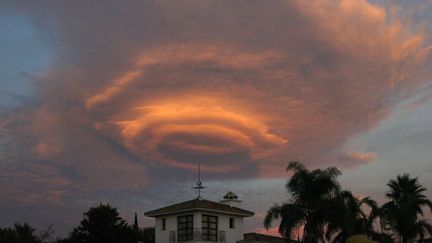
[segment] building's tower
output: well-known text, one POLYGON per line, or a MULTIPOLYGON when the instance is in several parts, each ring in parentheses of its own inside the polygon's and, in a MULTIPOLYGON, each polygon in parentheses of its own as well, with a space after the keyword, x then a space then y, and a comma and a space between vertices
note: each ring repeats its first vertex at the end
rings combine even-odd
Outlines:
POLYGON ((239 207, 242 201, 240 200, 238 200, 238 196, 234 193, 231 191, 229 191, 229 192, 225 194, 225 195, 223 198, 225 199, 220 201, 221 203, 226 204, 233 207, 239 207))

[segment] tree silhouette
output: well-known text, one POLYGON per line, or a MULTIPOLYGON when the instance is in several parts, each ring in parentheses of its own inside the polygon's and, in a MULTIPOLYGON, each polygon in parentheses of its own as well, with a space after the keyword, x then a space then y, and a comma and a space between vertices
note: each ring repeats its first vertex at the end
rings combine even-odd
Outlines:
POLYGON ((97 207, 91 207, 88 211, 83 214, 83 219, 78 227, 73 230, 71 237, 72 242, 93 243, 102 243, 133 242, 133 233, 131 228, 127 225, 126 221, 119 216, 117 209, 112 207, 108 204, 101 204, 97 207))
POLYGON ((263 223, 266 229, 270 228, 273 221, 280 218, 279 233, 289 239, 294 240, 293 231, 299 227, 304 226, 302 242, 325 242, 325 229, 331 218, 334 211, 332 203, 333 199, 340 191, 340 186, 336 179, 341 173, 337 168, 333 167, 321 170, 317 169, 310 171, 303 165, 298 162, 290 162, 286 171, 293 171, 293 174, 286 184, 286 188, 291 197, 289 202, 279 205, 277 204, 269 209, 263 223))
POLYGON ((49 238, 52 233, 52 226, 49 226, 47 230, 41 231, 37 234, 36 229, 27 223, 15 223, 13 228, 6 228, 0 229, 0 242, 3 243, 39 243, 46 242, 49 238))
POLYGON ((378 242, 393 242, 389 235, 375 231, 375 223, 379 222, 381 211, 376 202, 368 197, 360 199, 355 196, 349 191, 343 191, 334 198, 334 214, 331 222, 328 223, 326 235, 327 239, 335 243, 342 243, 347 241, 352 235, 364 235, 378 242), (368 209, 369 213, 366 213, 364 209, 365 205, 368 209))
POLYGON ((14 243, 17 242, 17 239, 15 230, 11 228, 0 228, 0 242, 10 243, 14 243))
POLYGON ((395 236, 403 243, 416 242, 421 241, 425 238, 427 234, 432 235, 432 225, 423 219, 419 219, 419 216, 423 216, 423 211, 422 207, 427 207, 432 210, 432 202, 423 194, 427 189, 418 183, 418 178, 411 178, 409 174, 398 175, 395 180, 391 179, 387 185, 390 189, 385 195, 391 200, 383 205, 383 224, 386 229, 393 231, 395 236))
POLYGON ((39 241, 38 237, 36 235, 36 231, 33 227, 26 223, 22 224, 15 223, 14 226, 17 238, 17 242, 22 243, 38 243, 39 241))
POLYGON ((139 232, 139 228, 138 224, 137 213, 135 213, 134 217, 134 221, 133 228, 134 232, 139 232))
POLYGON ((140 235, 139 240, 145 243, 154 243, 155 241, 155 228, 153 227, 145 227, 141 229, 140 230, 140 235))
POLYGON ((138 220, 137 215, 135 212, 134 218, 134 222, 132 228, 134 240, 135 241, 137 242, 140 241, 140 230, 138 224, 138 220))

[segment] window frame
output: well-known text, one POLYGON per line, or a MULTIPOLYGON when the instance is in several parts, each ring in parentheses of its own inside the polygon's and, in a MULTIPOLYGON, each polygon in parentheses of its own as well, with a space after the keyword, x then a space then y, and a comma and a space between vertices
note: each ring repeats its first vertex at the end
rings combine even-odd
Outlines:
POLYGON ((193 240, 194 234, 194 227, 193 223, 194 219, 194 215, 192 214, 188 214, 190 215, 182 215, 177 217, 177 238, 179 242, 185 241, 189 241, 193 240), (185 233, 181 233, 181 231, 185 231, 185 233), (184 221, 182 220, 185 219, 184 221))
POLYGON ((218 216, 210 215, 203 214, 201 217, 202 218, 201 221, 202 224, 201 229, 201 239, 204 241, 210 241, 217 242, 218 240, 218 216), (212 230, 214 230, 214 234, 211 233, 212 230), (210 220, 213 219, 214 219, 214 221, 210 220), (214 225, 214 227, 210 226, 213 225, 214 225), (207 224, 207 226, 204 225, 207 224))

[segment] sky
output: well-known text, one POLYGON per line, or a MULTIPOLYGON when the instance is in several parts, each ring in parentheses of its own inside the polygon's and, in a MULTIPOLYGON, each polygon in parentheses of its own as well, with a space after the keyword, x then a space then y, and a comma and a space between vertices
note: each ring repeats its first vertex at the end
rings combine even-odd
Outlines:
MULTIPOLYGON (((229 189, 237 193, 245 208, 257 214, 246 220, 245 231, 263 232, 262 221, 267 209, 274 204, 288 200, 284 186, 289 174, 284 170, 290 161, 302 161, 309 169, 337 166, 342 172, 341 185, 359 195, 369 195, 381 203, 385 202, 386 182, 399 174, 411 173, 429 190, 425 193, 431 198, 432 178, 432 77, 431 1, 376 1, 354 0, 278 1, 98 1, 6 1, 0 1, 0 191, 0 226, 9 226, 16 222, 28 222, 40 229, 53 225, 57 236, 64 236, 78 225, 84 211, 102 202, 118 207, 120 215, 132 222, 134 212, 138 213, 141 226, 153 226, 153 220, 142 215, 146 211, 194 198, 198 195, 191 189, 196 179, 197 164, 202 164, 203 198, 218 201, 229 189)), ((430 212, 425 217, 432 220, 430 212)))

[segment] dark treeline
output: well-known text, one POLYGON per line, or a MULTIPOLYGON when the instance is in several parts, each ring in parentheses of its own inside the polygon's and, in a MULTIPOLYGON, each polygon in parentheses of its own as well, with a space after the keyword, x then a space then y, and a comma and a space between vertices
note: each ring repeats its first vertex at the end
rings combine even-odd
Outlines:
POLYGON ((413 178, 407 174, 400 175, 387 183, 388 189, 386 194, 387 202, 380 206, 370 197, 361 198, 354 196, 352 192, 342 189, 336 178, 342 173, 335 167, 323 169, 308 170, 305 166, 297 162, 291 162, 286 169, 293 173, 286 183, 286 188, 289 194, 289 200, 281 204, 276 204, 268 210, 263 225, 269 230, 273 221, 280 220, 278 229, 280 234, 290 240, 309 243, 327 242, 344 243, 354 235, 366 237, 375 242, 396 242, 400 243, 431 242, 432 230, 432 225, 422 217, 424 208, 432 209, 432 203, 423 193, 427 190, 419 183, 417 178, 413 178))
POLYGON ((88 211, 83 214, 83 218, 78 226, 71 232, 67 238, 53 240, 51 237, 53 233, 51 226, 46 230, 38 232, 28 224, 15 224, 10 228, 0 228, 0 242, 3 243, 108 243, 135 243, 139 242, 148 243, 155 243, 155 236, 154 227, 139 228, 137 217, 136 213, 133 225, 129 225, 124 219, 120 217, 117 209, 112 207, 108 204, 101 204, 96 207, 91 207, 88 211))
POLYGON ((36 229, 26 223, 20 224, 22 223, 15 223, 13 227, 7 228, 0 228, 0 242, 5 243, 25 242, 26 243, 43 243, 48 241, 50 237, 53 232, 51 226, 45 231, 36 232, 36 229))

